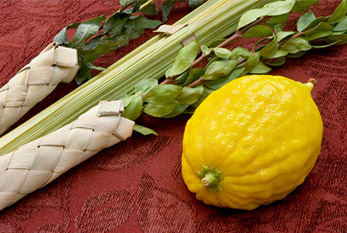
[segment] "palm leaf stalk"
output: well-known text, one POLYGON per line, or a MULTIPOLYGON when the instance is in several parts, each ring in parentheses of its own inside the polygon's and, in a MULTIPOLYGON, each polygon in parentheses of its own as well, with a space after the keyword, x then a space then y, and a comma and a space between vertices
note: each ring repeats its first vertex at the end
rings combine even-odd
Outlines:
MULTIPOLYGON (((132 101, 128 101, 126 99, 118 101, 102 101, 96 106, 91 108, 83 114, 78 117, 78 119, 42 137, 23 145, 0 157, 0 162, 2 170, 0 172, 0 208, 4 208, 14 203, 22 198, 29 193, 49 183, 70 168, 78 164, 104 148, 111 146, 131 136, 133 129, 141 132, 145 132, 144 128, 136 125, 130 118, 132 101)), ((219 1, 215 1, 214 5, 203 8, 202 14, 193 14, 194 17, 189 16, 185 19, 188 24, 197 27, 192 29, 188 26, 172 36, 164 38, 160 36, 153 41, 156 49, 161 48, 163 44, 167 44, 168 39, 173 40, 176 53, 182 47, 181 43, 188 37, 183 33, 186 31, 194 32, 195 36, 205 40, 208 44, 209 38, 215 37, 215 32, 214 28, 223 32, 225 28, 222 29, 214 27, 202 29, 197 22, 207 18, 207 25, 211 20, 216 19, 215 14, 219 15, 220 11, 231 3, 226 0, 223 5, 219 1)), ((140 55, 145 57, 151 55, 146 50, 155 50, 150 47, 143 48, 142 46, 140 55)), ((190 47, 196 40, 183 47, 181 51, 190 47)), ((244 9, 245 5, 241 5, 236 4, 233 8, 238 5, 240 12, 244 9)), ((88 83, 94 83, 103 78, 99 76, 99 79, 93 79, 88 83)), ((165 58, 171 61, 176 58, 174 55, 171 59, 165 58)), ((160 55, 168 51, 165 48, 160 55)), ((217 20, 225 20, 227 20, 222 17, 217 20)), ((146 80, 152 82, 149 76, 146 80)), ((109 82, 113 79, 105 79, 109 82)), ((234 30, 236 25, 232 24, 234 30)), ((164 67, 167 69, 167 63, 164 67)), ((221 34, 221 38, 225 35, 221 34)), ((79 89, 83 89, 82 85, 79 89)))
POLYGON ((270 1, 263 1, 251 0, 247 1, 239 0, 210 0, 174 24, 175 25, 187 25, 179 31, 170 36, 157 35, 106 69, 96 76, 26 122, 0 138, 0 153, 5 154, 23 145, 55 130, 73 121, 80 115, 95 105, 101 100, 113 100, 118 99, 126 93, 130 93, 134 92, 134 87, 140 80, 152 78, 158 79, 161 78, 174 59, 177 52, 182 46, 183 42, 193 35, 199 38, 200 42, 208 45, 217 39, 221 39, 235 31, 240 17, 246 10, 261 6, 270 1))
MULTIPOLYGON (((146 29, 155 28, 161 24, 161 21, 148 19, 143 15, 135 15, 140 12, 153 15, 159 13, 154 0, 143 1, 141 0, 132 0, 130 1, 121 1, 122 8, 108 18, 101 16, 91 19, 81 23, 74 23, 64 28, 44 50, 28 64, 20 70, 0 90, 0 135, 4 133, 16 122, 33 107, 47 96, 56 88, 59 83, 70 83, 74 78, 79 86, 83 83, 92 78, 91 69, 102 70, 104 69, 93 65, 95 59, 128 44, 129 40, 134 39, 143 34, 146 29), (71 41, 67 41, 66 30, 76 27, 76 31, 71 41)), ((167 18, 168 10, 163 17, 167 18)))

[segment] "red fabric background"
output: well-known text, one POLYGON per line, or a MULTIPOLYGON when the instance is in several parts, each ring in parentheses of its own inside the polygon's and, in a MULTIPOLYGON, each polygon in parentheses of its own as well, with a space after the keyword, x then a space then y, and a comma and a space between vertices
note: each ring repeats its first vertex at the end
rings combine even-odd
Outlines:
MULTIPOLYGON (((324 123, 324 137, 320 156, 313 170, 304 183, 283 200, 250 212, 228 209, 220 209, 205 205, 197 200, 194 195, 188 191, 182 179, 180 167, 181 143, 185 124, 189 116, 181 116, 171 120, 142 117, 140 122, 156 130, 161 135, 145 137, 135 134, 127 141, 101 152, 82 164, 72 169, 52 183, 28 196, 14 205, 0 212, 0 232, 347 232, 346 146, 347 142, 346 126, 347 70, 347 46, 338 46, 328 49, 310 52, 300 59, 290 60, 282 67, 274 69, 272 74, 279 74, 304 82, 310 77, 316 78, 320 84, 313 90, 313 97, 321 112, 324 123)), ((0 86, 4 85, 15 73, 41 51, 64 26, 103 14, 109 15, 119 8, 115 0, 0 0, 0 45, 0 86)), ((44 102, 37 105, 24 119, 27 119, 54 102, 76 87, 74 83, 66 85, 62 83, 44 102)), ((131 42, 130 45, 101 59, 98 65, 107 66, 155 34, 148 32, 144 36, 131 42)), ((313 9, 316 15, 322 16, 330 14, 340 1, 336 0, 321 0, 313 9)), ((175 8, 169 19, 170 24, 190 11, 186 3, 179 3, 175 8)), ((248 42, 244 40, 238 43, 246 46, 248 42)))

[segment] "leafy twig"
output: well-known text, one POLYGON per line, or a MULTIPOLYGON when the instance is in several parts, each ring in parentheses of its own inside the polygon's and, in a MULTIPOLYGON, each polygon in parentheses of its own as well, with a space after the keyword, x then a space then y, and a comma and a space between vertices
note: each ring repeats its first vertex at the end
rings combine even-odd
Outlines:
MULTIPOLYGON (((83 83, 92 78, 91 70, 94 69, 99 70, 103 70, 103 68, 94 66, 93 64, 96 59, 108 53, 128 44, 130 40, 137 38, 143 34, 146 29, 152 29, 157 27, 163 22, 161 21, 147 18, 146 15, 157 15, 159 11, 157 6, 154 0, 150 0, 146 1, 142 0, 120 0, 121 8, 109 17, 101 16, 91 19, 81 23, 74 23, 64 28, 55 37, 53 40, 64 46, 76 48, 78 52, 79 62, 80 68, 75 78, 78 85, 83 83), (68 41, 66 33, 68 29, 77 29, 70 41, 68 41), (137 14, 142 12, 142 15, 137 14)), ((166 0, 162 5, 163 20, 165 21, 175 2, 166 0), (168 2, 170 2, 170 4, 163 4, 168 2)))
POLYGON ((286 57, 299 57, 303 55, 309 50, 329 47, 335 44, 347 44, 347 29, 346 0, 343 0, 332 15, 325 17, 315 17, 311 11, 306 12, 315 1, 302 1, 287 0, 271 3, 260 9, 254 9, 244 14, 240 19, 238 31, 216 47, 210 48, 199 44, 198 39, 194 40, 180 50, 172 66, 166 73, 166 79, 159 85, 157 80, 145 80, 137 84, 135 88, 135 94, 125 98, 125 116, 135 121, 143 112, 154 117, 170 118, 183 113, 192 113, 197 106, 212 92, 232 80, 247 74, 265 74, 271 72, 271 67, 283 65, 286 61, 286 57), (251 51, 241 47, 237 47, 231 50, 224 48, 236 39, 241 37, 248 38, 260 37, 259 41, 255 43, 251 51), (305 12, 298 21, 296 31, 282 31, 292 9, 296 12, 305 12), (209 58, 208 64, 203 68, 194 68, 205 58, 209 58), (197 58, 199 48, 204 52, 197 58), (265 25, 260 23, 266 20, 265 25))
MULTIPOLYGON (((259 24, 261 22, 266 18, 264 17, 260 17, 260 18, 248 25, 240 29, 236 30, 236 32, 231 36, 217 46, 216 47, 216 48, 220 48, 224 47, 228 45, 239 38, 243 36, 243 34, 249 30, 249 29, 255 25, 259 24)), ((191 64, 190 68, 194 68, 195 67, 199 64, 205 59, 210 56, 210 53, 212 53, 215 51, 212 49, 209 54, 204 53, 201 54, 199 58, 198 58, 191 64)), ((174 82, 178 76, 176 75, 177 76, 169 77, 167 78, 160 83, 161 84, 169 84, 174 83, 174 82)), ((197 81, 196 83, 192 85, 193 87, 200 84, 201 81, 197 81)))

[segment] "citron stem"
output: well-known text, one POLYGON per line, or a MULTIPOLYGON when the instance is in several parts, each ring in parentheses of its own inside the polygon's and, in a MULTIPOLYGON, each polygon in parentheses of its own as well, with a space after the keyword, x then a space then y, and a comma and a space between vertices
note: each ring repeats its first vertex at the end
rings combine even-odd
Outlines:
POLYGON ((217 192, 222 190, 222 188, 220 184, 219 183, 223 178, 221 171, 218 170, 212 167, 211 167, 204 165, 201 170, 197 172, 198 177, 201 179, 201 182, 204 187, 206 187, 209 192, 217 192))
POLYGON ((309 78, 308 82, 304 84, 310 88, 310 91, 312 91, 314 87, 315 86, 316 86, 318 82, 313 78, 309 78))
POLYGON ((207 187, 211 185, 216 185, 214 184, 218 183, 218 180, 213 173, 208 173, 210 172, 206 173, 204 178, 201 181, 203 185, 203 186, 207 187))

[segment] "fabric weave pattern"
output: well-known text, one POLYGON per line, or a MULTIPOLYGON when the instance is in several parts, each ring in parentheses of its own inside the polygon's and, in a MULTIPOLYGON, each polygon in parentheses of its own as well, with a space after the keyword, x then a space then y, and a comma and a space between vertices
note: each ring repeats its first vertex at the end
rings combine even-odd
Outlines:
MULTIPOLYGON (((188 191, 181 176, 180 163, 183 130, 189 116, 180 116, 173 119, 158 119, 146 116, 141 117, 138 123, 153 128, 161 135, 145 137, 135 133, 127 140, 101 152, 64 174, 50 184, 26 197, 12 206, 0 212, 0 232, 176 232, 342 232, 347 232, 347 196, 346 179, 347 170, 346 153, 347 137, 346 131, 347 99, 347 46, 343 45, 310 52, 298 59, 288 59, 286 64, 273 70, 272 74, 285 76, 305 83, 311 76, 317 80, 318 84, 313 91, 313 97, 322 115, 324 124, 324 135, 321 153, 313 170, 303 184, 283 200, 250 212, 228 209, 221 209, 205 205, 197 200, 194 195, 188 191)), ((0 86, 4 85, 16 72, 40 52, 64 26, 103 14, 110 15, 120 6, 112 0, 58 0, 54 1, 32 0, 19 0, 15 1, 0 1, 0 11, 3 19, 0 24, 0 42, 2 46, 0 52, 0 86)), ((106 67, 154 35, 152 32, 146 32, 144 36, 132 41, 129 45, 98 60, 98 65, 106 67)), ((77 86, 73 82, 69 84, 61 84, 49 96, 45 102, 39 104, 28 113, 21 122, 42 110, 62 97, 77 86)), ((325 16, 333 12, 341 0, 320 0, 318 4, 312 9, 317 16, 325 16)), ((168 23, 172 23, 189 12, 188 3, 178 3, 169 18, 168 23)), ((242 40, 237 44, 247 46, 248 40, 242 40)))

